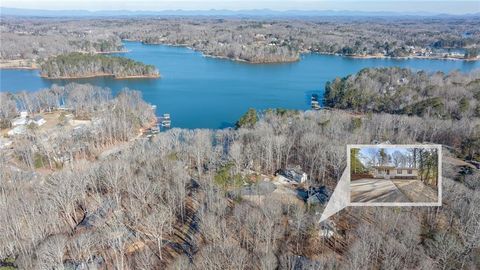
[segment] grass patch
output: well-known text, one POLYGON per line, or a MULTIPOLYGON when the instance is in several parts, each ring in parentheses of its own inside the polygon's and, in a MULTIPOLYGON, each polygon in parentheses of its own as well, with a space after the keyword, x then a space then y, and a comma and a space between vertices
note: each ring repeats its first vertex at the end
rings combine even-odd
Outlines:
POLYGON ((10 270, 17 269, 17 267, 15 267, 15 259, 10 257, 6 257, 8 258, 2 259, 0 261, 0 270, 10 270))
POLYGON ((40 155, 39 153, 35 153, 34 156, 34 166, 36 169, 41 168, 45 166, 45 164, 48 164, 48 161, 45 156, 40 155))

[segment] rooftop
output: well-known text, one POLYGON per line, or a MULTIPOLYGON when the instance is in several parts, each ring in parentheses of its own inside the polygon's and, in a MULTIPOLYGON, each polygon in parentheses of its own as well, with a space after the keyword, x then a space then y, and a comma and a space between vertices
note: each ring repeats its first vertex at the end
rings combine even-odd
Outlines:
POLYGON ((411 170, 415 170, 418 168, 408 167, 397 167, 393 165, 379 165, 377 166, 372 166, 372 168, 381 169, 394 169, 411 170))
POLYGON ((372 168, 381 169, 393 169, 397 168, 395 166, 387 165, 380 165, 376 166, 372 166, 372 168))

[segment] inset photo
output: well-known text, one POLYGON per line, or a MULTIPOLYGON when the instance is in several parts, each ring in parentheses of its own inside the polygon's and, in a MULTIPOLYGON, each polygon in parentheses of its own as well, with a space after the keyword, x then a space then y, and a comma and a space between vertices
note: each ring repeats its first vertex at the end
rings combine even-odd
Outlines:
POLYGON ((441 205, 441 146, 437 145, 350 145, 348 149, 350 176, 350 202, 355 205, 414 206, 430 206, 441 205))

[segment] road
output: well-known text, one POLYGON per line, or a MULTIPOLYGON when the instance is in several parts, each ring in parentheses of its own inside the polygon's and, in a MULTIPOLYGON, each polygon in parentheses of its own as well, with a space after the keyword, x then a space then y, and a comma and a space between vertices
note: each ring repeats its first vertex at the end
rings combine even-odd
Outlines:
POLYGON ((359 179, 351 182, 351 202, 411 202, 397 187, 392 181, 383 179, 359 179))

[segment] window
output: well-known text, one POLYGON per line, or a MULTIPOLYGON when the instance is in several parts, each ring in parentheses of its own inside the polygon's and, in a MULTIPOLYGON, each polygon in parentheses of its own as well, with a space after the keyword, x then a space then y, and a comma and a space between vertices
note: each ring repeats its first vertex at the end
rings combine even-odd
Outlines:
POLYGON ((397 174, 402 174, 402 170, 401 169, 397 169, 397 174))
POLYGON ((410 169, 406 172, 409 174, 412 174, 412 169, 410 169))

